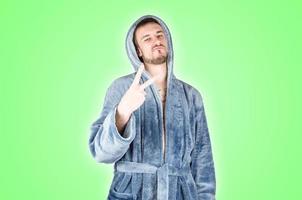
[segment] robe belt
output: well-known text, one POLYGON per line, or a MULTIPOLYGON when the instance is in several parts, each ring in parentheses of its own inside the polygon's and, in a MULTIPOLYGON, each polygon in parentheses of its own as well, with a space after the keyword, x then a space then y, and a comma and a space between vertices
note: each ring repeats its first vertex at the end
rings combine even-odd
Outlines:
POLYGON ((167 163, 159 167, 150 164, 125 161, 120 161, 116 163, 116 170, 120 172, 137 173, 145 173, 156 174, 157 178, 157 200, 168 200, 169 184, 169 175, 178 176, 186 176, 190 173, 190 167, 189 165, 185 165, 185 166, 181 168, 177 168, 167 163))

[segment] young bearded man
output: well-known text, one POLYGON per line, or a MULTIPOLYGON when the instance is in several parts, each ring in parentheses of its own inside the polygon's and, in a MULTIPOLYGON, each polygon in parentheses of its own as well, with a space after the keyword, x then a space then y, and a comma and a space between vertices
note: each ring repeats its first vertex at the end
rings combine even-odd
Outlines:
POLYGON ((97 162, 106 163, 114 163, 114 175, 109 194, 107 199, 180 200, 215 200, 216 184, 214 165, 210 138, 201 94, 192 86, 176 78, 173 72, 173 49, 171 35, 167 25, 158 17, 151 15, 145 15, 134 22, 128 32, 126 39, 126 50, 129 58, 136 72, 118 78, 113 81, 107 91, 101 113, 97 120, 92 123, 89 144, 90 151, 97 162))

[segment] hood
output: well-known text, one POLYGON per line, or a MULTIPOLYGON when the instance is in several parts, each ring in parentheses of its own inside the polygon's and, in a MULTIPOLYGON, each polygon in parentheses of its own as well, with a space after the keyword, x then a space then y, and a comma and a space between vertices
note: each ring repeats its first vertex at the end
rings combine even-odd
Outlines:
MULTIPOLYGON (((167 87, 169 87, 170 80, 173 75, 174 77, 173 70, 173 48, 171 35, 169 30, 167 26, 163 21, 163 20, 156 16, 152 15, 144 15, 135 21, 131 26, 127 34, 126 39, 126 51, 131 63, 134 68, 135 71, 137 71, 139 67, 142 63, 139 58, 136 51, 135 47, 133 43, 133 34, 136 27, 139 22, 146 18, 152 18, 158 21, 162 28, 167 39, 167 46, 168 50, 167 63, 167 87)), ((152 76, 145 70, 144 71, 141 75, 147 79, 148 79, 152 76)))

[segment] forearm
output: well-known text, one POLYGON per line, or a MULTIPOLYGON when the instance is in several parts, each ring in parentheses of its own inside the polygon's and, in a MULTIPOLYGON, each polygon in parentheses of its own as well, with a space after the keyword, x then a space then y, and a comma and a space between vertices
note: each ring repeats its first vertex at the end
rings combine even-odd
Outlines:
POLYGON ((119 133, 124 137, 123 134, 125 128, 128 121, 129 121, 130 115, 125 112, 121 111, 120 110, 118 106, 117 108, 115 118, 116 122, 116 126, 119 133))
POLYGON ((91 128, 92 134, 90 140, 90 149, 94 157, 98 162, 109 163, 113 163, 120 159, 125 153, 129 147, 130 144, 133 140, 135 136, 135 116, 132 114, 127 123, 123 135, 125 136, 121 136, 116 127, 115 117, 116 115, 116 108, 107 113, 105 117, 103 123, 102 120, 98 120, 93 124, 91 128))

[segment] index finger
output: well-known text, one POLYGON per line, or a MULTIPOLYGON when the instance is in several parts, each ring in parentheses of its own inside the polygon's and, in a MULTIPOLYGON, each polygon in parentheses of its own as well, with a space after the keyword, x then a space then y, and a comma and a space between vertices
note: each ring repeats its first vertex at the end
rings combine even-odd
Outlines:
POLYGON ((141 75, 144 69, 144 64, 141 64, 141 65, 138 69, 132 84, 139 84, 139 81, 141 77, 141 75))
POLYGON ((155 81, 157 77, 152 77, 152 78, 145 82, 139 87, 142 89, 144 89, 153 83, 155 82, 153 81, 155 81))

